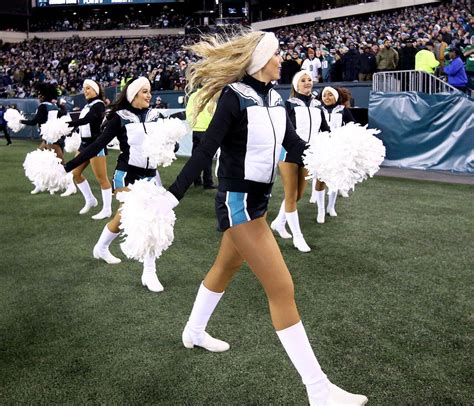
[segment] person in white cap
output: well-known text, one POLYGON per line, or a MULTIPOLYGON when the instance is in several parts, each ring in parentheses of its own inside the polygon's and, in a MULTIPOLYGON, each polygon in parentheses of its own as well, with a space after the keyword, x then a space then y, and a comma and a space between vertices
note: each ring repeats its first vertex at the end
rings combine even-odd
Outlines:
MULTIPOLYGON (((157 121, 161 116, 157 109, 150 109, 151 93, 151 86, 149 80, 143 76, 133 80, 129 81, 118 98, 111 106, 103 132, 97 139, 83 150, 73 159, 65 164, 65 171, 69 172, 95 156, 116 136, 118 140, 121 152, 117 160, 117 164, 113 179, 114 192, 127 191, 127 185, 131 184, 140 179, 154 180, 157 174, 156 168, 150 167, 147 157, 143 153, 141 146, 146 131, 151 131, 153 126, 158 126, 157 121)), ((105 226, 93 250, 93 256, 97 259, 101 259, 110 264, 117 264, 122 261, 110 253, 109 245, 119 236, 120 214, 118 210, 114 217, 105 226)), ((156 274, 155 256, 149 256, 144 259, 141 281, 152 292, 160 292, 164 289, 156 274)))
POLYGON ((165 195, 157 209, 158 213, 166 213, 177 205, 198 174, 212 159, 217 149, 221 148, 218 170, 219 183, 215 206, 219 226, 223 233, 218 254, 213 265, 200 286, 190 316, 182 334, 183 345, 187 348, 201 347, 213 352, 222 352, 231 348, 227 342, 214 338, 206 332, 207 323, 235 274, 246 261, 267 294, 272 321, 281 342, 306 387, 310 404, 319 406, 362 405, 368 400, 365 396, 351 394, 332 384, 322 370, 314 354, 299 315, 294 298, 294 285, 275 238, 266 220, 267 208, 282 146, 293 156, 302 156, 307 144, 299 137, 289 119, 282 98, 272 87, 272 82, 279 79, 282 59, 279 50, 279 43, 274 34, 258 31, 244 31, 227 38, 211 36, 187 48, 201 59, 187 72, 188 91, 201 88, 196 97, 193 119, 209 103, 217 102, 216 109, 203 141, 197 148, 165 195))
MULTIPOLYGON (((307 252, 311 250, 304 238, 300 227, 297 207, 297 203, 303 195, 307 183, 306 178, 308 174, 304 166, 297 164, 301 161, 301 157, 291 157, 283 148, 279 164, 279 170, 284 188, 284 198, 277 216, 271 224, 271 229, 277 232, 284 239, 293 237, 293 244, 300 252, 307 252), (287 232, 285 227, 286 223, 290 226, 291 234, 287 232)), ((286 103, 286 108, 290 119, 299 137, 308 144, 312 142, 320 131, 329 131, 329 127, 326 121, 325 116, 320 106, 321 104, 312 93, 313 81, 309 71, 301 70, 294 75, 289 98, 286 103)))
MULTIPOLYGON (((340 91, 332 87, 328 86, 323 89, 321 94, 322 108, 328 124, 331 130, 342 126, 350 122, 354 122, 355 121, 349 109, 342 103, 340 91)), ((317 203, 317 222, 321 224, 325 222, 326 211, 325 202, 326 186, 324 182, 314 179, 313 180, 312 194, 310 200, 311 203, 317 203)), ((328 190, 328 198, 327 213, 332 217, 336 217, 335 205, 338 191, 336 190, 328 190)))
MULTIPOLYGON (((97 206, 98 203, 92 192, 87 179, 83 176, 83 172, 90 163, 93 172, 100 185, 103 204, 102 210, 91 217, 97 221, 112 216, 112 187, 107 175, 107 165, 106 160, 107 148, 104 148, 96 155, 73 170, 73 178, 85 200, 85 204, 79 213, 84 214, 88 212, 93 207, 97 206)), ((86 79, 83 84, 84 95, 87 101, 86 105, 82 110, 77 120, 72 120, 69 124, 70 127, 78 128, 81 139, 81 144, 76 155, 83 151, 89 145, 95 141, 100 134, 105 112, 104 93, 99 83, 89 79, 86 79)), ((61 196, 68 196, 74 193, 76 188, 72 184, 61 196)))

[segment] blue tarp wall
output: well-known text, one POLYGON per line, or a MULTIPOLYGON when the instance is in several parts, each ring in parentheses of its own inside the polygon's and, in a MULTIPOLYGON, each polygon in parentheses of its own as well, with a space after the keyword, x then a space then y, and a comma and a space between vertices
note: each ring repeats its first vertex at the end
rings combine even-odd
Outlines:
POLYGON ((371 92, 369 102, 369 127, 381 129, 380 136, 387 150, 384 166, 404 168, 442 170, 457 172, 474 173, 474 99, 462 94, 438 94, 432 95, 414 92, 394 93, 371 92))

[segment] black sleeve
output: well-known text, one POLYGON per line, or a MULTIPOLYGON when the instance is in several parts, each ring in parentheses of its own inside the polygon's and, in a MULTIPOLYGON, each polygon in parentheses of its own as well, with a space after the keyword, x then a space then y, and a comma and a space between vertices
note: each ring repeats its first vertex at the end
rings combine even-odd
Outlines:
POLYGON ((226 135, 241 114, 239 100, 233 91, 229 88, 225 88, 222 93, 217 105, 216 110, 203 139, 181 171, 174 182, 170 187, 169 190, 178 200, 182 199, 185 193, 189 187, 194 181, 198 175, 211 161, 226 135))
POLYGON ((47 120, 48 116, 48 112, 46 106, 42 104, 42 105, 39 106, 35 115, 32 119, 28 120, 21 120, 21 123, 32 126, 40 124, 44 124, 47 120))
POLYGON ((346 124, 350 122, 355 122, 355 120, 352 114, 348 108, 344 108, 343 113, 342 120, 344 124, 346 124))
POLYGON ((323 110, 321 110, 321 122, 320 131, 325 131, 330 132, 330 127, 327 122, 323 110))
POLYGON ((111 119, 107 121, 106 125, 101 135, 92 143, 78 155, 74 158, 65 164, 65 169, 67 173, 71 171, 83 163, 89 160, 98 154, 99 151, 106 147, 109 142, 116 136, 119 134, 122 129, 120 116, 115 115, 111 119))
POLYGON ((288 116, 295 129, 296 127, 296 116, 295 111, 292 105, 292 104, 287 101, 285 103, 285 107, 288 114, 288 116))
POLYGON ((285 135, 282 144, 287 152, 287 156, 286 161, 302 165, 302 156, 304 151, 307 147, 307 145, 298 135, 287 114, 287 121, 285 135))
POLYGON ((92 106, 87 114, 82 118, 70 121, 69 124, 70 127, 78 127, 84 125, 89 124, 95 121, 102 122, 103 117, 105 112, 105 105, 102 103, 97 103, 92 106))

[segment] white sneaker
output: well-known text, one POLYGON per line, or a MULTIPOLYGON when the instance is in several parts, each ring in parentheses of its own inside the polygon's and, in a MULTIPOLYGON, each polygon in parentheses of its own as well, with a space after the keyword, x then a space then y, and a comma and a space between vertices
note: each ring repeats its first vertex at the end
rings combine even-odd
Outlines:
POLYGON ((36 186, 35 189, 30 192, 30 194, 34 195, 40 193, 41 191, 40 187, 38 186, 36 186))
POLYGON ((64 192, 59 196, 64 197, 66 197, 76 193, 77 191, 77 189, 75 185, 74 184, 70 184, 67 188, 65 192, 64 192))
POLYGON ((329 392, 327 400, 324 404, 313 401, 309 399, 311 406, 361 406, 365 405, 368 401, 367 397, 363 395, 355 394, 350 393, 342 389, 331 383, 329 383, 328 386, 329 392))
POLYGON ((90 209, 97 206, 98 204, 97 198, 96 200, 94 197, 94 200, 88 201, 87 201, 85 205, 79 212, 79 214, 85 214, 90 211, 90 209))
POLYGON ((328 207, 327 213, 328 211, 329 216, 333 217, 337 217, 337 214, 334 208, 330 209, 328 207))
POLYGON ((310 252, 311 250, 311 249, 308 245, 304 239, 303 235, 296 237, 293 238, 293 245, 301 252, 310 252))
POLYGON ((94 258, 98 259, 102 259, 109 264, 116 264, 121 263, 121 259, 116 257, 111 254, 108 248, 104 249, 101 249, 96 245, 93 250, 93 254, 94 258))
POLYGON ((317 218, 317 223, 321 224, 325 223, 325 210, 323 209, 318 209, 317 218))
POLYGON ((310 198, 309 201, 309 203, 313 203, 312 204, 316 203, 316 195, 313 193, 310 198))
POLYGON ((282 239, 288 239, 292 238, 292 235, 286 230, 286 226, 284 223, 283 225, 279 222, 276 220, 275 220, 271 223, 270 227, 272 230, 277 232, 282 239))
POLYGON ((154 273, 148 272, 150 273, 146 273, 142 274, 141 281, 143 286, 147 287, 150 291, 155 292, 162 292, 164 289, 163 285, 160 283, 157 277, 156 273, 154 273))
POLYGON ((100 212, 90 217, 95 220, 100 220, 105 219, 111 217, 112 213, 111 211, 101 210, 100 212))
POLYGON ((182 339, 183 345, 187 348, 191 349, 196 346, 201 347, 209 351, 214 352, 222 352, 226 351, 231 347, 228 343, 218 339, 216 339, 211 336, 206 332, 204 332, 202 340, 199 344, 194 343, 190 332, 187 325, 186 326, 182 334, 182 339))

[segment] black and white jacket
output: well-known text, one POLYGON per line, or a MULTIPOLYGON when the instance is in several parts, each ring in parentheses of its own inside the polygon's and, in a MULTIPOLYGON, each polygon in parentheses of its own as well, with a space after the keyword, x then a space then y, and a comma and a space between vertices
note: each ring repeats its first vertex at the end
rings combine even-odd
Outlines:
POLYGON ((281 96, 272 88, 271 84, 266 85, 247 75, 241 82, 230 84, 223 89, 214 114, 203 141, 193 154, 169 190, 177 199, 181 199, 198 174, 213 157, 218 148, 221 148, 217 171, 220 191, 269 193, 276 176, 276 169, 282 146, 296 155, 301 157, 306 144, 297 134, 288 116, 281 96))
POLYGON ((154 127, 158 125, 157 120, 162 117, 157 109, 137 109, 132 108, 120 110, 114 113, 107 119, 104 130, 101 135, 75 158, 68 162, 65 166, 66 171, 68 172, 97 155, 100 150, 106 147, 109 142, 115 137, 118 139, 121 152, 117 160, 116 170, 128 171, 131 169, 141 172, 145 176, 152 176, 156 171, 156 167, 150 167, 148 159, 144 154, 142 147, 145 133, 150 132, 154 127))
POLYGON ((312 95, 305 95, 298 93, 293 97, 291 97, 287 100, 286 105, 289 117, 297 132, 301 139, 309 144, 320 131, 330 131, 323 111, 321 108, 321 103, 312 95))
POLYGON ((353 122, 355 121, 350 111, 342 105, 326 106, 322 105, 322 109, 324 113, 327 122, 331 130, 341 127, 349 122, 353 122))
POLYGON ((83 146, 91 143, 100 135, 101 129, 101 124, 102 124, 105 112, 105 105, 103 101, 98 98, 95 98, 88 103, 82 110, 77 120, 72 120, 69 124, 70 127, 78 127, 83 146))
POLYGON ((50 120, 53 120, 59 117, 59 111, 58 107, 54 104, 50 102, 41 102, 38 106, 34 117, 28 120, 20 120, 23 124, 32 126, 37 125, 41 126, 50 120))

